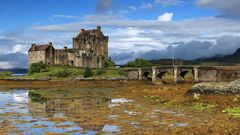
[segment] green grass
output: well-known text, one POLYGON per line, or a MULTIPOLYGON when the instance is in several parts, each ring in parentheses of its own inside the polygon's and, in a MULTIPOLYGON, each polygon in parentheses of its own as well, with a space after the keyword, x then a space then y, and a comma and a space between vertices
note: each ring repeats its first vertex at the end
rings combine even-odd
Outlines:
POLYGON ((222 111, 226 113, 228 114, 228 115, 236 118, 240 118, 240 107, 234 107, 232 108, 227 108, 222 111))
POLYGON ((214 104, 208 104, 197 102, 198 103, 194 103, 192 107, 195 111, 199 111, 208 110, 212 109, 216 107, 214 104))
MULTIPOLYGON (((50 77, 53 79, 70 79, 78 77, 82 77, 84 76, 85 68, 78 68, 66 66, 49 66, 45 71, 40 73, 36 73, 30 74, 24 77, 25 78, 32 78, 37 79, 50 77)), ((91 69, 93 73, 93 75, 89 78, 100 79, 116 77, 122 78, 124 77, 119 70, 115 69, 91 69)))
POLYGON ((0 78, 7 78, 11 77, 11 75, 12 73, 8 71, 4 71, 0 72, 0 78))

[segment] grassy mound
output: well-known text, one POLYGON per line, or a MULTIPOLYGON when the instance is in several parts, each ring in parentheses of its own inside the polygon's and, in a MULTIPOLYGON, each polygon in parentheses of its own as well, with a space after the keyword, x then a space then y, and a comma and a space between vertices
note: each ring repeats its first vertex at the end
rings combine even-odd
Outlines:
POLYGON ((96 79, 115 78, 124 78, 123 74, 119 70, 115 69, 98 69, 84 68, 80 68, 65 66, 48 66, 47 68, 39 73, 32 73, 24 77, 27 78, 41 79, 43 78, 62 79, 66 79, 83 78, 91 78, 96 79))

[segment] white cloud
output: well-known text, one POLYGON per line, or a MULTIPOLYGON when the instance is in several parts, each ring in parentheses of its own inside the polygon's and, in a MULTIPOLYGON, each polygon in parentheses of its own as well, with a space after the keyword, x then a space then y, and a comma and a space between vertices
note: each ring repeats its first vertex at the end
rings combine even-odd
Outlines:
POLYGON ((218 55, 224 55, 233 54, 239 47, 240 49, 240 37, 228 36, 223 36, 216 39, 215 42, 201 41, 192 40, 192 41, 184 43, 185 42, 177 43, 175 43, 179 45, 175 46, 176 47, 170 46, 163 50, 158 50, 154 49, 149 51, 143 52, 124 52, 112 55, 112 59, 118 61, 122 64, 126 63, 127 62, 136 58, 143 58, 151 60, 156 59, 169 58, 167 59, 175 58, 179 58, 187 60, 193 60, 199 58, 208 57, 212 57, 218 55), (226 44, 228 45, 226 48, 226 44))
POLYGON ((142 6, 141 4, 140 9, 153 9, 154 5, 151 3, 142 3, 142 6))
POLYGON ((104 13, 111 9, 113 5, 112 6, 113 2, 112 0, 99 0, 97 1, 96 10, 95 8, 96 13, 100 14, 103 13, 104 13))
POLYGON ((11 62, 7 61, 0 61, 0 69, 9 69, 14 68, 14 66, 11 62))
POLYGON ((13 53, 18 53, 16 52, 26 53, 24 54, 28 53, 25 51, 27 50, 29 46, 20 44, 17 44, 13 46, 12 54, 13 53))
MULTIPOLYGON (((103 33, 109 37, 109 43, 110 55, 120 57, 114 59, 118 62, 123 62, 135 57, 157 58, 161 58, 169 56, 167 52, 170 46, 183 46, 187 44, 189 48, 193 45, 192 50, 196 49, 197 50, 207 42, 210 44, 216 43, 218 38, 227 39, 226 35, 232 37, 240 37, 240 25, 239 21, 225 18, 212 17, 186 20, 180 21, 171 21, 173 16, 169 17, 169 16, 164 19, 160 19, 166 21, 151 20, 136 20, 130 19, 124 16, 113 14, 115 15, 89 15, 84 17, 80 22, 42 26, 36 26, 29 28, 27 33, 32 33, 27 36, 25 33, 17 34, 16 33, 12 34, 1 35, 0 44, 5 47, 11 47, 5 50, 12 50, 15 45, 28 45, 27 50, 31 43, 43 44, 52 41, 54 44, 55 48, 61 48, 66 44, 71 48, 72 41, 72 37, 78 34, 80 28, 91 29, 95 28, 98 25, 102 26, 103 33), (128 58, 117 54, 123 54, 127 55, 132 54, 128 58), (197 46, 194 45, 195 42, 197 46)), ((234 46, 228 47, 232 50, 238 47, 238 44, 233 44, 238 40, 236 38, 232 38, 232 40, 228 40, 223 44, 218 45, 224 48, 227 48, 226 44, 228 45, 232 44, 234 46)), ((204 55, 204 50, 198 53, 195 53, 194 58, 204 55)), ((184 49, 177 48, 179 49, 179 54, 184 53, 184 49)), ((210 51, 208 57, 216 53, 214 51, 210 51)), ((187 59, 190 53, 188 51, 188 54, 181 57, 187 59)), ((16 47, 15 51, 19 52, 21 48, 16 47)), ((223 49, 218 52, 221 52, 223 49)))
POLYGON ((163 6, 169 6, 178 5, 183 3, 182 0, 155 0, 155 3, 160 4, 163 6))
POLYGON ((240 0, 197 0, 197 5, 203 7, 212 8, 217 10, 221 12, 222 12, 223 16, 240 16, 240 0))
POLYGON ((69 15, 59 14, 55 14, 57 15, 53 15, 52 17, 57 18, 62 18, 73 19, 77 19, 81 17, 77 16, 69 15))
POLYGON ((158 17, 157 21, 172 21, 172 20, 174 13, 169 13, 167 12, 162 15, 158 17))
POLYGON ((137 11, 137 7, 133 6, 129 6, 128 8, 133 11, 137 11))
MULTIPOLYGON (((129 42, 125 42, 125 43, 120 45, 120 43, 119 39, 136 38, 134 37, 141 38, 151 38, 155 43, 155 45, 159 45, 160 49, 166 48, 166 45, 169 45, 174 42, 188 42, 195 39, 205 41, 203 40, 210 41, 214 41, 218 37, 226 35, 236 36, 240 36, 240 23, 237 21, 221 18, 215 18, 215 17, 196 19, 190 20, 165 22, 154 20, 133 20, 119 17, 115 18, 112 16, 106 16, 104 17, 89 17, 81 22, 77 23, 72 23, 61 25, 57 25, 43 26, 33 27, 34 30, 41 31, 54 32, 52 31, 59 32, 74 32, 76 35, 78 31, 76 28, 93 28, 91 26, 101 25, 105 34, 109 36, 111 41, 110 46, 116 45, 114 51, 121 51, 124 46, 128 46, 129 42), (114 28, 118 28, 121 27, 121 30, 117 30, 114 28), (117 45, 121 46, 120 49, 117 45)), ((134 50, 137 48, 131 47, 133 48, 128 48, 130 52, 130 50, 134 50)), ((148 45, 148 42, 144 42, 144 44, 148 45)), ((154 45, 153 41, 151 45, 154 45)))

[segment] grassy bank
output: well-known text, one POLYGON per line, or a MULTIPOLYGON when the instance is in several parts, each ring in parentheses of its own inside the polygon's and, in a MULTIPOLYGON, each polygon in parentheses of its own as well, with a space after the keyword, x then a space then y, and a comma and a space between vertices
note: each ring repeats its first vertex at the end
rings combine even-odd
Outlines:
POLYGON ((1 71, 0 74, 0 78, 10 78, 11 76, 11 72, 7 71, 1 71))
POLYGON ((39 73, 31 73, 26 76, 22 77, 26 79, 29 78, 38 79, 45 78, 49 78, 59 80, 66 79, 85 78, 101 79, 112 78, 124 78, 123 74, 117 69, 96 69, 78 68, 66 66, 48 66, 47 68, 43 70, 39 73))

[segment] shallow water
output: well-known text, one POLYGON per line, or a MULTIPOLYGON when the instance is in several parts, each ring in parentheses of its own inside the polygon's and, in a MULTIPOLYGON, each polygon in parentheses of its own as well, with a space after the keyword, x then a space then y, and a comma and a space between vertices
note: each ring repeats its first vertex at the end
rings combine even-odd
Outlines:
MULTIPOLYGON (((99 111, 106 109, 133 101, 123 98, 115 98, 111 99, 105 98, 94 98, 90 97, 82 98, 44 98, 43 97, 44 101, 33 101, 35 97, 30 95, 28 90, 12 90, 8 91, 0 92, 0 98, 1 96, 0 105, 0 122, 4 123, 8 123, 12 128, 8 129, 8 133, 38 134, 55 133, 85 134, 91 135, 100 132, 110 133, 119 132, 121 128, 120 126, 113 125, 105 123, 96 123, 91 119, 98 117, 103 119, 109 115, 109 119, 112 115, 99 111), (82 120, 85 124, 81 125, 81 122, 82 120), (79 120, 80 122, 75 122, 79 120)), ((81 97, 85 97, 82 94, 81 97)))
MULTIPOLYGON (((91 89, 43 90, 16 90, 0 91, 0 130, 1 134, 18 134, 18 133, 39 135, 46 134, 85 134, 89 135, 96 134, 145 134, 173 134, 182 133, 182 134, 191 133, 191 129, 197 131, 197 133, 205 132, 202 133, 207 133, 213 130, 220 131, 228 126, 234 127, 230 132, 240 129, 236 126, 239 120, 232 121, 220 112, 216 114, 216 110, 212 110, 204 112, 195 112, 184 106, 179 107, 169 102, 163 104, 161 103, 152 102, 153 100, 144 97, 141 92, 131 91, 125 88, 114 88, 98 89, 91 89), (216 124, 222 124, 220 126, 216 124)), ((154 101, 156 100, 153 96, 154 101)))

